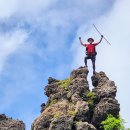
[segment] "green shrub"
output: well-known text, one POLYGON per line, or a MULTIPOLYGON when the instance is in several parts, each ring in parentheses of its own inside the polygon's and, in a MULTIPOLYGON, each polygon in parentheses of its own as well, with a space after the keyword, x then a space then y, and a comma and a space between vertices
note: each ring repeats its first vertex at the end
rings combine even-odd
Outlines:
POLYGON ((86 94, 87 100, 89 107, 93 108, 94 104, 94 100, 96 99, 96 96, 94 92, 90 92, 86 94))
POLYGON ((88 105, 92 107, 94 105, 94 101, 92 100, 88 100, 87 103, 88 101, 88 105))
POLYGON ((97 97, 96 96, 94 92, 90 92, 88 93, 87 94, 87 98, 88 98, 92 100, 93 100, 97 97))
POLYGON ((71 82, 70 78, 67 78, 67 79, 59 81, 59 86, 67 91, 69 91, 70 80, 71 82))
POLYGON ((124 124, 124 120, 119 116, 117 118, 110 114, 106 117, 108 118, 104 121, 103 120, 101 124, 103 125, 104 130, 125 130, 124 124))

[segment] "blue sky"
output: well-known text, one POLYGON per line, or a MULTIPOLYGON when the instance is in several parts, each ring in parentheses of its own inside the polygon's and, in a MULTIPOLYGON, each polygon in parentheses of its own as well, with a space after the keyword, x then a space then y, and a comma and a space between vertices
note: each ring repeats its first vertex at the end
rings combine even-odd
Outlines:
MULTIPOLYGON (((121 114, 127 122, 127 126, 130 127, 130 117, 128 117, 129 113, 130 105, 128 102, 130 91, 128 82, 130 71, 130 61, 127 57, 130 50, 130 46, 127 41, 128 41, 130 32, 130 20, 127 15, 129 11, 130 0, 108 0, 82 0, 82 2, 79 0, 49 0, 45 1, 41 0, 34 1, 28 0, 0 0, 0 103, 2 104, 0 108, 0 113, 4 113, 11 117, 23 120, 26 124, 27 130, 29 130, 32 122, 40 113, 40 105, 48 99, 44 94, 44 87, 47 83, 48 76, 51 76, 59 79, 63 79, 69 76, 70 72, 74 69, 82 65, 84 65, 83 60, 85 54, 84 49, 79 43, 78 38, 80 35, 85 43, 89 36, 96 38, 94 39, 98 41, 100 37, 97 32, 93 29, 92 24, 95 23, 112 44, 112 48, 104 42, 97 48, 98 52, 97 65, 97 71, 105 71, 110 78, 115 81, 118 88, 117 98, 121 104, 121 114), (126 46, 124 46, 123 42, 126 42, 126 46), (126 58, 128 63, 126 65, 126 58)), ((89 68, 91 68, 91 63, 89 63, 89 68)), ((90 69, 90 76, 92 74, 90 69)))

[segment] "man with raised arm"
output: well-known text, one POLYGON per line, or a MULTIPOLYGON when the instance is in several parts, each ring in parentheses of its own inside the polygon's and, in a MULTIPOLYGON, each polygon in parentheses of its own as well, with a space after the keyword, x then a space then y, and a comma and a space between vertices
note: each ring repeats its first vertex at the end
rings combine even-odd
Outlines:
POLYGON ((81 45, 84 45, 82 46, 86 47, 86 56, 84 60, 86 68, 87 66, 87 60, 90 59, 91 59, 93 66, 93 74, 95 74, 95 64, 97 52, 96 51, 96 47, 100 42, 101 44, 102 38, 103 40, 103 35, 101 35, 101 38, 99 42, 95 43, 94 44, 94 39, 93 38, 89 38, 88 41, 88 43, 87 44, 83 44, 82 39, 81 41, 81 37, 79 37, 79 38, 81 45))

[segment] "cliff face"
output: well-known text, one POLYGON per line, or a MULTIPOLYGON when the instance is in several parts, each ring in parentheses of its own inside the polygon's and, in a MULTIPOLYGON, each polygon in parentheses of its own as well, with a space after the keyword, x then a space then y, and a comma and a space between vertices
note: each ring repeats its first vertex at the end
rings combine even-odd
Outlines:
POLYGON ((1 114, 0 117, 0 130, 25 130, 25 126, 23 122, 18 120, 14 120, 11 118, 7 117, 3 114, 1 114))
POLYGON ((106 119, 108 113, 109 114, 116 116, 119 114, 120 108, 118 102, 115 98, 117 90, 117 89, 114 82, 109 80, 109 79, 105 74, 104 72, 97 73, 93 76, 92 77, 92 83, 94 87, 94 88, 91 93, 89 89, 89 87, 87 79, 88 71, 86 67, 81 67, 78 69, 73 71, 68 79, 64 80, 57 80, 53 78, 49 78, 48 80, 48 84, 45 88, 45 93, 48 97, 48 101, 45 105, 44 103, 40 106, 42 107, 41 111, 41 115, 33 122, 32 126, 32 130, 103 130, 99 127, 101 126, 101 122, 106 119))

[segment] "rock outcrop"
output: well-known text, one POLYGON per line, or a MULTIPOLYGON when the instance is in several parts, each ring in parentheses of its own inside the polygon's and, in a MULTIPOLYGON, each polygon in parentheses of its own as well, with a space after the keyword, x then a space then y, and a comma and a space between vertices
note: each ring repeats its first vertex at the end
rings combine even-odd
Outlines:
POLYGON ((100 123, 104 120, 105 120, 108 114, 111 114, 116 117, 118 114, 119 116, 120 106, 118 102, 115 98, 116 97, 117 87, 115 85, 114 81, 109 80, 109 79, 105 74, 104 72, 99 72, 101 73, 98 73, 92 77, 92 84, 94 85, 94 89, 92 90, 95 94, 97 98, 98 99, 99 99, 95 105, 95 107, 93 113, 92 123, 99 129, 100 127, 100 123))
POLYGON ((49 78, 48 80, 48 84, 45 88, 45 93, 48 97, 48 102, 41 105, 42 109, 41 110, 41 115, 33 122, 31 130, 103 130, 99 127, 101 126, 101 122, 106 119, 107 115, 107 114, 111 114, 115 116, 119 115, 120 107, 117 100, 115 99, 116 95, 117 89, 114 82, 109 80, 109 79, 105 74, 104 72, 97 73, 93 76, 92 77, 92 83, 94 87, 94 88, 91 92, 89 89, 89 85, 87 79, 88 71, 86 67, 81 67, 76 70, 73 71, 68 79, 64 80, 57 80, 53 78, 49 78))
POLYGON ((18 120, 13 120, 13 119, 8 117, 3 114, 1 114, 0 117, 0 130, 25 130, 25 126, 23 122, 18 120))

